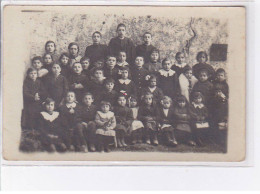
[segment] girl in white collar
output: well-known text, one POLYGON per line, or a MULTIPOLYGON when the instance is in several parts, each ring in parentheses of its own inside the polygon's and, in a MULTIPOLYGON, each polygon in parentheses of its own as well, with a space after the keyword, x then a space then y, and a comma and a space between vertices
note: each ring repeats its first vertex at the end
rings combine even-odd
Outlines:
POLYGON ((67 125, 66 120, 62 118, 59 112, 54 111, 55 105, 55 101, 48 97, 44 103, 44 111, 40 112, 40 114, 37 125, 37 128, 41 134, 41 138, 40 140, 44 150, 48 151, 49 152, 62 151, 66 151, 70 146, 70 141, 68 137, 68 133, 66 133, 67 129, 67 125))
POLYGON ((180 52, 177 52, 175 56, 176 63, 174 63, 173 67, 172 65, 172 70, 173 70, 177 73, 178 77, 182 72, 183 74, 183 70, 186 65, 187 65, 185 61, 185 57, 184 53, 180 52))

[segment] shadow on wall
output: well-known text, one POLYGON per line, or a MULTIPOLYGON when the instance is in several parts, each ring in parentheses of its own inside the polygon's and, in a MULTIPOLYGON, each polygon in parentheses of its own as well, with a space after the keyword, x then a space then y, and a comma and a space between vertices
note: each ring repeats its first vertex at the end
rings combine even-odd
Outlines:
MULTIPOLYGON (((95 31, 100 31, 103 36, 102 43, 108 44, 111 38, 116 36, 116 28, 119 23, 124 23, 127 27, 127 36, 131 38, 136 45, 142 44, 142 34, 147 31, 152 33, 153 37, 153 44, 161 50, 161 58, 168 57, 172 58, 174 61, 175 54, 179 51, 185 51, 187 54, 187 61, 190 65, 194 65, 196 62, 196 53, 203 50, 209 53, 212 44, 227 44, 228 40, 227 20, 212 19, 206 18, 175 18, 169 19, 156 17, 156 18, 151 15, 134 17, 126 17, 123 15, 105 14, 101 17, 84 14, 72 15, 68 15, 57 13, 40 13, 36 16, 28 16, 30 33, 29 31, 30 38, 29 42, 30 58, 37 55, 42 55, 44 52, 44 45, 47 40, 52 40, 56 42, 58 54, 67 50, 68 44, 74 41, 80 44, 80 54, 84 55, 85 47, 92 44, 91 34, 95 31)), ((214 68, 223 67, 225 68, 225 61, 223 62, 210 62, 214 68)), ((26 64, 30 64, 29 59, 26 64)), ((25 22, 27 27, 28 26, 27 22, 25 22)))

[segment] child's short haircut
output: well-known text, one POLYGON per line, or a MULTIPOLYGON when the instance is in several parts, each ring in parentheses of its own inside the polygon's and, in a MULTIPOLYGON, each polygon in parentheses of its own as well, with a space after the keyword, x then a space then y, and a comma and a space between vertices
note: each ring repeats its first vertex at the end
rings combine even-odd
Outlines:
POLYGON ((48 55, 50 55, 53 62, 54 58, 53 60, 53 55, 49 54, 50 53, 46 53, 43 55, 43 59, 48 55))
POLYGON ((177 57, 182 54, 185 54, 182 52, 177 52, 175 56, 176 61, 177 59, 177 57))
POLYGON ((144 56, 140 55, 137 55, 135 58, 135 59, 139 57, 143 58, 144 61, 144 56))
POLYGON ((168 96, 164 96, 161 101, 162 102, 166 101, 170 102, 171 105, 172 103, 172 99, 168 96))
POLYGON ((192 67, 188 65, 186 65, 183 69, 183 73, 186 73, 188 71, 192 71, 192 67))
POLYGON ((144 94, 142 97, 143 99, 147 96, 152 96, 153 99, 153 94, 150 92, 148 91, 145 93, 144 94))
POLYGON ((204 97, 202 93, 200 92, 194 92, 192 96, 192 101, 196 100, 194 99, 202 98, 202 103, 204 101, 204 97))
POLYGON ((104 80, 104 85, 108 84, 109 83, 115 83, 115 80, 111 78, 108 78, 104 80))
POLYGON ((104 74, 104 70, 100 67, 95 67, 93 70, 93 74, 94 74, 98 71, 102 71, 104 74))
POLYGON ((166 65, 165 64, 166 61, 170 61, 171 62, 170 58, 165 58, 164 60, 163 58, 162 65, 166 65))
POLYGON ((84 62, 85 61, 90 61, 90 58, 85 56, 80 59, 80 63, 84 62))
POLYGON ((61 67, 60 64, 56 63, 53 63, 51 66, 52 69, 54 65, 59 65, 57 66, 61 67))
POLYGON ((126 54, 126 51, 124 50, 120 50, 118 53, 118 57, 120 53, 123 52, 126 54))
POLYGON ((106 61, 110 58, 116 58, 116 59, 118 58, 114 55, 110 55, 106 56, 106 61))
POLYGON ((73 93, 76 99, 76 95, 74 91, 70 90, 66 92, 66 97, 69 93, 73 93))
POLYGON ((71 42, 68 47, 69 50, 72 46, 76 45, 78 49, 78 53, 79 51, 79 45, 75 42, 71 42))
POLYGON ((209 70, 205 68, 203 68, 199 70, 199 75, 201 75, 201 73, 206 73, 209 77, 209 70))
POLYGON ((208 60, 208 56, 206 52, 204 51, 202 51, 198 52, 198 53, 196 57, 197 62, 199 58, 204 55, 206 59, 207 62, 208 60))
POLYGON ((182 95, 178 95, 176 99, 176 102, 187 102, 187 101, 186 97, 182 95))
POLYGON ((150 32, 146 32, 143 34, 143 38, 146 34, 149 34, 152 38, 152 34, 150 32))
POLYGON ((102 35, 99 31, 95 31, 92 35, 93 38, 94 34, 99 34, 101 38, 102 36, 102 35))
POLYGON ((124 66, 120 68, 121 71, 125 70, 129 72, 130 74, 130 70, 128 66, 124 66))
POLYGON ((55 103, 55 101, 53 99, 48 97, 48 99, 47 97, 43 104, 46 106, 47 105, 53 102, 55 103))
POLYGON ((127 94, 122 92, 119 92, 118 97, 117 95, 117 100, 121 97, 125 97, 123 98, 127 99, 127 94))
POLYGON ((219 68, 218 70, 217 68, 216 74, 223 73, 225 74, 226 73, 224 69, 223 68, 219 68))
POLYGON ((56 45, 54 41, 50 40, 46 42, 45 45, 45 52, 47 49, 47 45, 51 43, 55 44, 54 45, 55 51, 56 49, 56 45))
POLYGON ((92 93, 88 92, 86 92, 85 94, 84 92, 83 98, 86 96, 91 96, 94 101, 94 97, 92 93))
POLYGON ((120 27, 124 27, 126 30, 126 28, 125 24, 122 23, 118 24, 117 29, 117 31, 120 27))
POLYGON ((73 63, 72 67, 76 66, 74 65, 76 64, 80 64, 82 68, 82 64, 80 62, 76 62, 74 63, 73 63))
POLYGON ((149 81, 150 81, 155 79, 157 82, 157 76, 153 74, 151 74, 148 80, 149 81))
POLYGON ((110 109, 111 107, 111 103, 107 101, 101 101, 100 106, 101 107, 105 105, 109 105, 110 109))
POLYGON ((43 62, 43 60, 41 56, 36 56, 34 57, 33 57, 31 61, 32 61, 32 63, 37 60, 39 60, 42 64, 43 62))
POLYGON ((29 69, 28 67, 27 74, 26 72, 27 76, 32 72, 35 71, 37 72, 38 71, 34 68, 30 67, 29 69))
POLYGON ((65 55, 68 59, 69 58, 69 54, 67 52, 63 52, 65 53, 62 53, 59 59, 59 62, 61 62, 61 60, 65 55))

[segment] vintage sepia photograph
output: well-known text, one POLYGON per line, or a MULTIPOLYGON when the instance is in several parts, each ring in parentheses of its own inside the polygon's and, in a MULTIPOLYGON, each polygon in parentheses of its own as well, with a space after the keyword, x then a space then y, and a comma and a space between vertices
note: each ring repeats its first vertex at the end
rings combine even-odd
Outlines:
POLYGON ((124 6, 7 6, 4 9, 4 51, 3 114, 4 118, 3 137, 3 155, 6 160, 26 160, 121 161, 242 161, 245 156, 245 10, 241 7, 178 7, 124 6))

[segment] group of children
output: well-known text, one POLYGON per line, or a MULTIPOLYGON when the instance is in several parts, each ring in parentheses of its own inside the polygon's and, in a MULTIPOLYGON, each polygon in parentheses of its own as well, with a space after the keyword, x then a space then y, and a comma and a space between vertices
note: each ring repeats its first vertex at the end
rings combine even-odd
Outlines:
POLYGON ((52 41, 46 42, 44 57, 37 56, 32 59, 32 66, 27 71, 27 76, 23 84, 24 107, 22 119, 22 127, 24 131, 31 131, 39 141, 42 149, 52 152, 57 151, 76 151, 87 152, 104 151, 109 152, 112 143, 117 147, 125 147, 129 144, 143 143, 155 145, 162 144, 174 147, 181 143, 193 146, 202 146, 210 140, 217 142, 225 141, 227 125, 228 105, 228 87, 225 70, 220 68, 215 71, 211 65, 207 64, 208 56, 205 52, 198 52, 197 57, 198 64, 192 67, 186 64, 184 53, 178 52, 175 57, 176 61, 174 65, 168 57, 160 61, 159 50, 151 44, 152 38, 151 33, 147 32, 143 35, 144 44, 135 47, 131 39, 125 37, 127 27, 123 24, 119 24, 117 28, 118 37, 112 38, 108 46, 100 44, 102 36, 100 32, 94 32, 92 36, 93 45, 87 47, 84 58, 79 55, 79 47, 77 43, 70 43, 68 47, 68 53, 62 53, 59 58, 56 52, 56 44, 52 41))

